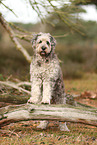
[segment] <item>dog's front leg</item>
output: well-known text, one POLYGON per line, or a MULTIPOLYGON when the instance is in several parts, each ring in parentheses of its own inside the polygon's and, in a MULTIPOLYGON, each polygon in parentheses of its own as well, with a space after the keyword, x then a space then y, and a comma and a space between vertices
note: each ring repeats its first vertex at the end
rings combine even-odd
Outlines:
POLYGON ((32 82, 31 83, 31 96, 29 100, 28 99, 28 103, 32 103, 36 104, 40 102, 42 98, 41 94, 41 90, 42 80, 38 78, 33 78, 32 82))
POLYGON ((50 81, 48 80, 44 80, 43 83, 43 95, 42 102, 40 103, 46 104, 50 104, 51 96, 51 88, 50 81))

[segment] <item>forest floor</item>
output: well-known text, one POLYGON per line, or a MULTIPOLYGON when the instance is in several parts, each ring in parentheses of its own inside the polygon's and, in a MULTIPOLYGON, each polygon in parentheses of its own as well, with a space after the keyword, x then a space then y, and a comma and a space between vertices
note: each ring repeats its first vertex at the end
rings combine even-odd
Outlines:
MULTIPOLYGON (((4 127, 1 128, 0 133, 0 144, 3 145, 44 145, 42 144, 49 145, 63 145, 67 144, 72 145, 97 145, 97 127, 91 126, 75 123, 69 123, 68 121, 67 125, 70 130, 69 132, 63 132, 59 130, 58 126, 58 122, 53 122, 52 120, 49 124, 47 129, 45 130, 41 130, 36 128, 39 123, 38 121, 27 121, 25 122, 24 121, 17 123, 13 123, 4 127)), ((68 80, 64 80, 66 93, 74 94, 75 96, 78 95, 78 97, 74 97, 76 101, 93 107, 97 107, 97 74, 86 74, 84 78, 80 79, 76 79, 72 80, 73 79, 68 80), (79 96, 80 94, 80 98, 79 96)), ((10 90, 5 90, 8 92, 4 94, 3 93, 3 97, 7 98, 7 96, 19 95, 16 90, 12 89, 10 93, 10 90)), ((4 104, 8 105, 11 103, 7 101, 6 103, 2 102, 1 101, 1 106, 2 108, 2 103, 4 107, 5 106, 4 104)), ((0 96, 2 96, 2 90, 0 93, 0 96)), ((5 91, 4 89, 3 87, 3 91, 5 91)))

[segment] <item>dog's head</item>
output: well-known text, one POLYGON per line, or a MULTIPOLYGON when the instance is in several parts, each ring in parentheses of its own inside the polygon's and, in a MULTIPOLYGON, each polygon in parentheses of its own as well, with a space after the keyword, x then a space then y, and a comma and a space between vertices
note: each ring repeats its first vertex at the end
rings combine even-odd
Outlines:
POLYGON ((47 57, 48 56, 55 51, 54 50, 56 44, 56 40, 53 38, 55 37, 53 37, 48 33, 39 33, 35 35, 34 34, 32 41, 32 46, 34 50, 34 52, 39 54, 43 57, 47 57))

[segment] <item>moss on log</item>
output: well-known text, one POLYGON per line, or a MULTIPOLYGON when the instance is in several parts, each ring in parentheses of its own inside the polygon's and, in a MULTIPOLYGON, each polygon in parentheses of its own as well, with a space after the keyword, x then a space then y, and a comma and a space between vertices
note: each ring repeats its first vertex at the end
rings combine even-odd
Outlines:
POLYGON ((39 105, 29 104, 26 104, 22 105, 12 105, 4 107, 3 106, 0 110, 0 125, 1 127, 11 123, 14 122, 24 121, 31 120, 52 120, 64 122, 72 122, 81 123, 89 125, 97 126, 97 108, 88 107, 82 106, 78 106, 64 105, 39 105))

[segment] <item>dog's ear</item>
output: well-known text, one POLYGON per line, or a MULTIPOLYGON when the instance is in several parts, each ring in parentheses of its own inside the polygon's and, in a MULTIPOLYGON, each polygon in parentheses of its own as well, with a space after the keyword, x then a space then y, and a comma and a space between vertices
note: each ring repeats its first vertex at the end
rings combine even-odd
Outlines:
POLYGON ((56 41, 54 37, 50 35, 50 39, 51 45, 53 48, 56 46, 56 41))
POLYGON ((41 36, 41 33, 37 33, 39 34, 34 34, 32 40, 31 39, 32 46, 35 50, 36 43, 38 36, 41 36))

